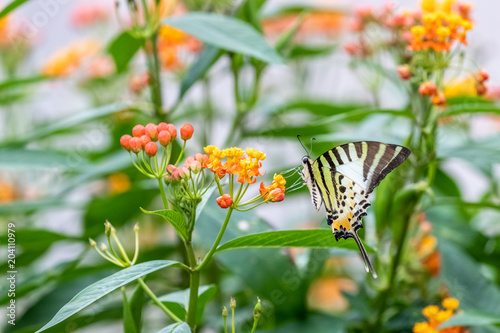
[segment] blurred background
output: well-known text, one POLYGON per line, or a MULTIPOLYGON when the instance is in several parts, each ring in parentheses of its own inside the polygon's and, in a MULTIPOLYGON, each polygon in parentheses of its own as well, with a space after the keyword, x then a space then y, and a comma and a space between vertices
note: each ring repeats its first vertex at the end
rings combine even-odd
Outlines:
MULTIPOLYGON (((50 319, 56 311, 82 288, 116 270, 90 252, 86 238, 102 236, 104 220, 109 219, 126 239, 136 221, 141 223, 141 248, 143 261, 178 256, 174 234, 169 226, 140 212, 139 207, 156 207, 161 203, 156 188, 133 170, 127 154, 119 149, 118 138, 131 130, 133 124, 150 122, 151 114, 124 113, 115 103, 148 103, 145 56, 139 52, 124 71, 117 71, 108 46, 131 21, 125 1, 93 0, 30 0, 0 21, 0 142, 0 219, 3 225, 14 221, 19 232, 18 332, 32 332, 50 319), (64 69, 60 61, 65 59, 76 62, 64 69)), ((320 9, 325 16, 304 24, 295 39, 294 54, 282 65, 269 65, 261 76, 259 96, 239 135, 232 134, 231 121, 235 108, 229 57, 223 57, 179 99, 181 84, 189 67, 195 64, 204 46, 198 41, 191 41, 173 55, 167 48, 162 55, 162 95, 169 122, 179 125, 189 121, 195 128, 195 134, 208 125, 202 109, 214 109, 211 129, 189 144, 188 154, 200 153, 204 145, 254 147, 267 153, 263 168, 269 180, 273 173, 299 165, 304 152, 295 135, 302 134, 307 147, 310 137, 316 137, 312 154, 316 156, 338 144, 363 139, 401 144, 410 132, 405 121, 383 113, 335 120, 324 126, 307 126, 309 121, 330 117, 328 109, 338 113, 373 105, 380 109, 404 109, 409 101, 399 82, 382 78, 355 62, 343 46, 352 40, 353 8, 360 5, 382 8, 387 2, 374 0, 302 1, 267 0, 261 10, 263 31, 272 46, 293 20, 276 20, 281 15, 307 9, 320 9)), ((363 327, 349 330, 344 321, 356 321, 374 306, 370 301, 373 285, 366 285, 362 263, 356 252, 336 250, 251 250, 221 255, 212 266, 205 282, 218 284, 219 290, 205 312, 207 333, 220 330, 219 308, 235 295, 242 301, 238 319, 242 329, 248 326, 255 296, 261 297, 270 314, 264 320, 263 328, 279 332, 363 331, 363 327), (301 279, 313 256, 319 257, 314 275, 301 279), (282 290, 284 302, 270 300, 274 290, 282 290), (298 275, 300 287, 290 289, 298 275), (237 267, 247 259, 247 267, 237 267)), ((498 296, 498 265, 500 222, 498 182, 500 178, 500 120, 498 113, 467 116, 443 125, 438 137, 440 164, 436 195, 478 205, 465 212, 447 206, 443 209, 422 208, 421 221, 432 224, 429 241, 433 251, 441 238, 459 247, 447 265, 458 265, 461 251, 468 253, 463 267, 479 274, 489 288, 485 295, 498 296)), ((490 75, 488 90, 493 104, 500 94, 500 37, 500 2, 479 0, 473 4, 474 28, 468 36, 469 46, 465 48, 466 68, 470 73, 485 67, 490 75)), ((226 238, 269 229, 325 228, 324 212, 315 212, 304 189, 290 194, 282 204, 261 206, 254 215, 237 217, 226 238)), ((442 272, 427 254, 422 262, 429 268, 422 287, 406 286, 407 299, 400 316, 389 321, 394 332, 409 332, 420 315, 420 309, 438 298, 442 279, 457 283, 447 289, 462 292, 464 306, 476 307, 465 290, 477 277, 455 280, 459 267, 442 272)), ((93 305, 82 318, 70 322, 60 331, 96 332, 121 331, 119 294, 93 305)), ((198 9, 231 14, 242 2, 226 0, 198 1, 186 1, 176 14, 198 9)), ((166 293, 186 286, 182 276, 158 273, 152 285, 166 293), (166 276, 175 282, 171 285, 161 285, 166 276)), ((390 257, 375 232, 374 211, 365 218, 365 241, 390 257)), ((199 243, 207 246, 218 230, 209 227, 215 213, 200 222, 199 243)), ((159 310, 151 306, 144 332, 153 332, 165 325, 159 310)), ((449 79, 448 97, 477 97, 455 81, 462 77, 449 79)), ((419 1, 392 1, 395 10, 418 9, 419 1)), ((250 90, 253 72, 244 68, 241 78, 243 89, 250 90)), ((392 60, 382 55, 379 62, 394 72, 392 60)), ((476 332, 499 332, 494 325, 476 332)), ((7 300, 2 288, 2 305, 7 300)), ((422 235, 415 233, 414 242, 422 235)))

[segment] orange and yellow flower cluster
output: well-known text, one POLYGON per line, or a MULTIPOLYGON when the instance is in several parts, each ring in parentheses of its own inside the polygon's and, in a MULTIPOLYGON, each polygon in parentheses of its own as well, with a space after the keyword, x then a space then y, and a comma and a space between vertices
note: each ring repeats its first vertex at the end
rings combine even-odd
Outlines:
POLYGON ((204 147, 205 153, 209 154, 209 158, 206 162, 205 167, 209 168, 221 178, 228 174, 238 175, 237 181, 241 183, 255 183, 258 176, 262 176, 259 170, 263 164, 260 162, 266 158, 266 154, 264 152, 251 148, 247 148, 245 152, 241 148, 237 147, 222 149, 212 145, 204 147), (221 161, 225 159, 227 160, 225 162, 221 161))
POLYGON ((413 333, 466 333, 467 331, 465 327, 461 326, 457 326, 445 328, 440 330, 435 330, 439 325, 450 318, 455 314, 457 309, 459 305, 459 300, 452 298, 445 298, 442 302, 443 309, 436 305, 431 305, 424 308, 422 312, 423 314, 428 320, 427 322, 416 323, 413 328, 413 333))
POLYGON ((283 176, 279 174, 275 174, 273 178, 273 182, 267 188, 263 182, 262 182, 259 189, 260 193, 263 197, 264 201, 278 202, 284 200, 286 181, 283 176))
POLYGON ((409 48, 415 51, 432 49, 437 52, 448 51, 453 45, 457 41, 467 46, 467 32, 474 28, 470 18, 470 13, 471 5, 457 3, 453 0, 446 0, 442 1, 434 0, 422 0, 421 7, 423 12, 422 17, 422 25, 417 25, 412 27, 409 48))
POLYGON ((159 31, 158 44, 158 51, 162 67, 168 70, 174 70, 181 69, 183 65, 181 54, 186 51, 193 53, 198 53, 201 49, 202 45, 200 41, 194 37, 170 26, 162 26, 159 31))

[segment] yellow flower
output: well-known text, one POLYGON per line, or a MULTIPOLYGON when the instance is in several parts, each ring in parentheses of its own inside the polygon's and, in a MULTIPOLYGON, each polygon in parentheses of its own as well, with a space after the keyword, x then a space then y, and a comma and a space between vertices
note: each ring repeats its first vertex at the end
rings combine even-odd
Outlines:
POLYGON ((263 152, 252 148, 247 148, 246 151, 247 155, 251 158, 254 158, 258 160, 265 160, 266 156, 267 155, 263 152))
POLYGON ((435 316, 435 321, 441 323, 447 320, 453 315, 453 311, 451 310, 447 310, 445 311, 439 311, 435 316))
POLYGON ((99 48, 99 43, 94 40, 87 39, 87 40, 78 41, 58 51, 53 55, 49 59, 44 66, 42 72, 44 75, 64 77, 69 75, 80 66, 84 58, 96 53, 99 48))
POLYGON ((444 92, 446 98, 458 97, 467 96, 473 97, 477 95, 476 92, 476 81, 473 76, 469 76, 461 79, 456 79, 449 82, 445 85, 444 92))
POLYGON ((159 43, 164 43, 165 46, 177 46, 184 43, 187 39, 187 35, 183 32, 182 31, 169 26, 162 26, 159 31, 159 43))
POLYGON ((420 323, 416 323, 413 328, 413 332, 416 333, 428 333, 433 332, 433 330, 431 326, 426 322, 422 322, 420 323))
POLYGON ((439 311, 439 307, 435 305, 429 305, 422 310, 423 315, 428 318, 433 318, 437 315, 439 311))
POLYGON ((457 309, 459 305, 459 301, 457 299, 453 298, 445 298, 442 302, 443 307, 448 310, 453 310, 457 309))

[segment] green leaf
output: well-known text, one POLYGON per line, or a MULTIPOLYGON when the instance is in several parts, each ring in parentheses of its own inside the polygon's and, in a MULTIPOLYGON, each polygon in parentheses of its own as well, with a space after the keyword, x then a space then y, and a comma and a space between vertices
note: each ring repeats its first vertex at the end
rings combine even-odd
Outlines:
POLYGON ((191 330, 188 324, 184 322, 180 323, 178 323, 172 324, 164 328, 157 332, 158 333, 191 333, 191 330))
MULTIPOLYGON (((178 291, 159 297, 159 300, 163 303, 170 309, 180 318, 185 318, 188 308, 190 291, 188 288, 184 290, 178 291)), ((197 323, 200 324, 202 323, 204 308, 205 310, 205 305, 215 297, 218 288, 214 285, 208 285, 206 286, 200 286, 198 291, 197 318, 197 323)))
POLYGON ((128 191, 103 198, 97 198, 90 202, 86 209, 84 217, 85 235, 89 237, 94 237, 102 233, 104 221, 108 220, 116 227, 124 224, 140 213, 139 207, 148 205, 158 194, 157 188, 153 189, 134 188, 128 191))
POLYGON ((1 82, 0 83, 0 91, 2 91, 9 88, 26 85, 28 84, 37 83, 46 80, 51 79, 51 77, 45 76, 33 76, 35 77, 30 77, 17 79, 13 79, 1 82))
MULTIPOLYGON (((24 250, 35 250, 49 245, 55 242, 65 240, 83 240, 73 236, 65 235, 42 229, 15 229, 14 227, 16 238, 16 244, 21 245, 24 250)), ((7 245, 7 234, 0 235, 0 245, 7 245)))
POLYGON ((164 23, 168 25, 184 31, 207 43, 226 50, 247 55, 252 56, 266 62, 277 64, 283 64, 282 60, 275 50, 270 46, 262 35, 250 25, 242 20, 222 15, 197 12, 193 12, 188 14, 180 16, 173 16, 166 19, 164 23))
MULTIPOLYGON (((344 240, 337 242, 333 236, 331 230, 327 229, 312 229, 310 230, 295 230, 273 231, 253 234, 236 238, 225 243, 219 246, 217 251, 222 251, 239 248, 266 248, 295 247, 324 248, 328 247, 341 248, 352 250, 359 250, 354 241, 344 240)), ((367 252, 374 252, 371 247, 365 245, 367 252)))
POLYGON ((321 125, 334 123, 351 119, 358 119, 375 114, 390 114, 388 115, 403 117, 407 118, 411 118, 411 113, 407 110, 380 109, 364 108, 342 113, 321 119, 313 124, 321 125))
POLYGON ((449 319, 441 324, 437 329, 441 330, 448 327, 459 326, 482 326, 496 324, 500 324, 500 317, 498 313, 496 314, 474 311, 465 311, 467 312, 460 313, 453 316, 449 319))
POLYGON ((108 47, 108 51, 114 60, 117 72, 121 73, 127 69, 129 63, 142 46, 143 44, 143 40, 135 38, 129 31, 125 31, 119 35, 112 41, 108 47))
POLYGON ((55 152, 48 150, 9 149, 0 149, 0 169, 30 170, 35 169, 55 169, 65 171, 84 168, 88 166, 88 162, 80 156, 76 158, 72 155, 55 152))
POLYGON ((4 7, 0 13, 0 19, 2 18, 18 7, 30 0, 15 0, 11 2, 6 6, 4 7))
POLYGON ((48 323, 36 332, 42 332, 75 314, 94 302, 100 299, 111 292, 143 276, 166 267, 181 267, 181 263, 168 260, 157 260, 143 263, 130 267, 124 269, 87 287, 75 296, 72 300, 62 307, 48 323))
POLYGON ((167 221, 171 223, 177 232, 183 239, 187 240, 187 227, 184 215, 176 211, 167 209, 163 210, 152 211, 148 211, 142 208, 141 209, 144 213, 161 216, 167 221))
POLYGON ((338 104, 332 101, 324 101, 312 100, 304 98, 305 99, 298 99, 290 101, 283 105, 277 105, 272 111, 273 114, 279 114, 286 113, 294 111, 306 111, 309 113, 319 116, 331 116, 345 113, 349 111, 357 110, 366 107, 359 104, 354 103, 350 103, 338 104))
POLYGON ((204 77, 213 64, 220 58, 222 54, 221 50, 211 45, 206 45, 203 49, 196 62, 190 66, 182 80, 179 95, 180 100, 185 94, 200 78, 204 77))
POLYGON ((128 301, 124 287, 122 287, 123 303, 123 323, 124 333, 137 333, 136 327, 134 322, 133 315, 130 304, 128 301))
POLYGON ((309 58, 323 56, 332 53, 335 49, 337 45, 321 46, 298 45, 297 44, 292 46, 287 59, 294 59, 309 58))
POLYGON ((443 240, 439 239, 438 243, 442 259, 441 279, 447 286, 452 296, 460 300, 460 308, 467 312, 469 310, 483 310, 486 312, 500 313, 500 288, 482 274, 481 267, 473 259, 457 246, 443 240))
POLYGON ((479 102, 480 103, 460 104, 454 105, 449 107, 438 115, 439 118, 463 114, 476 113, 491 113, 500 114, 500 108, 493 103, 489 103, 479 102))

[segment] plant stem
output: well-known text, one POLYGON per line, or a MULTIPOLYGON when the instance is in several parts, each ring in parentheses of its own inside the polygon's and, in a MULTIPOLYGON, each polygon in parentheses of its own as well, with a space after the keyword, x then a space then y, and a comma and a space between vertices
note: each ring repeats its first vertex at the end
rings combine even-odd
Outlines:
POLYGON ((215 242, 209 252, 206 256, 202 262, 202 263, 195 269, 199 271, 203 269, 206 264, 208 263, 215 252, 223 236, 226 229, 232 213, 234 209, 232 206, 228 208, 228 212, 221 228, 215 242))
POLYGON ((150 296, 154 303, 159 307, 169 316, 175 321, 179 323, 183 321, 179 318, 166 307, 156 296, 141 278, 138 278, 137 280, 146 293, 150 296))
POLYGON ((167 200, 165 192, 164 187, 162 180, 162 178, 157 178, 159 185, 159 187, 160 191, 164 206, 165 209, 168 209, 168 200, 167 200))
POLYGON ((190 287, 190 294, 188 310, 187 319, 187 323, 190 327, 193 332, 194 332, 196 325, 197 310, 198 294, 199 287, 200 281, 200 272, 196 270, 191 272, 190 287))
POLYGON ((152 102, 154 105, 154 109, 156 117, 160 119, 164 118, 162 94, 161 84, 160 77, 160 73, 159 62, 157 50, 157 39, 158 33, 156 32, 152 34, 149 40, 147 40, 145 46, 147 58, 147 64, 149 77, 151 97, 152 102))

